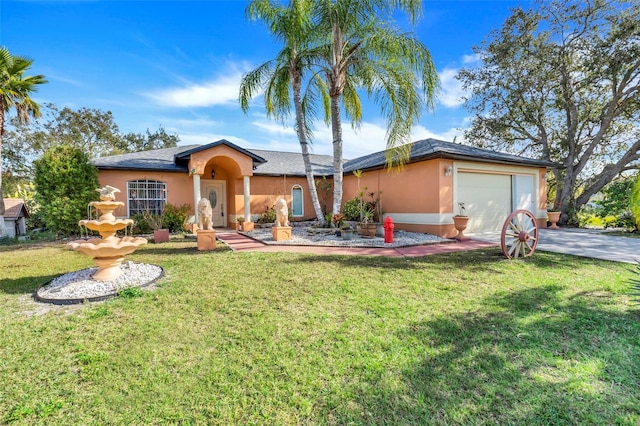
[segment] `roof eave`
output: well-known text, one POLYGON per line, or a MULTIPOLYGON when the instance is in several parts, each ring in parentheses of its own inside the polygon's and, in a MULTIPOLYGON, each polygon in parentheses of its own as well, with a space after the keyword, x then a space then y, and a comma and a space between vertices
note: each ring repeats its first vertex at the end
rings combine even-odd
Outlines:
POLYGON ((188 169, 186 167, 183 169, 158 168, 144 167, 119 166, 118 166, 94 166, 99 170, 117 170, 140 171, 156 172, 175 173, 188 173, 188 169))
MULTIPOLYGON (((468 155, 458 154, 443 152, 436 152, 414 157, 403 164, 406 165, 422 161, 440 158, 464 161, 470 161, 497 164, 501 164, 548 168, 553 167, 558 167, 559 165, 544 160, 536 161, 515 161, 504 159, 495 159, 484 158, 468 155)), ((369 167, 361 168, 362 170, 371 171, 385 169, 389 168, 386 162, 382 164, 377 164, 369 167)), ((345 172, 351 172, 357 170, 359 168, 345 168, 345 172)), ((399 167, 396 163, 393 167, 399 167)))

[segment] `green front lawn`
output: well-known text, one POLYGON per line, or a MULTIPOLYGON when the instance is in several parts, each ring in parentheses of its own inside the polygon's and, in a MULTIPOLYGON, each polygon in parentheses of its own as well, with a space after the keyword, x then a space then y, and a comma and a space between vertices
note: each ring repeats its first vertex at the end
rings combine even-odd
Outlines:
POLYGON ((155 291, 75 308, 58 308, 42 313, 28 297, 36 288, 59 274, 90 266, 92 261, 59 245, 0 248, 0 423, 21 424, 421 424, 640 424, 640 313, 627 297, 634 266, 538 252, 527 261, 506 261, 496 248, 464 253, 410 259, 398 258, 319 256, 273 253, 196 252, 194 242, 174 241, 164 245, 147 245, 129 258, 135 261, 160 264, 167 273, 155 291))

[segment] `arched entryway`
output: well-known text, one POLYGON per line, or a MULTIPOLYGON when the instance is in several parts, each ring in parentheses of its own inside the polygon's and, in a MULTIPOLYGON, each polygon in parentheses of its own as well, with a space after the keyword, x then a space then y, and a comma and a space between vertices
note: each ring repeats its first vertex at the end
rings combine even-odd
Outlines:
MULTIPOLYGON (((251 226, 250 179, 253 174, 254 164, 267 161, 255 155, 226 141, 223 140, 182 154, 184 159, 189 158, 189 170, 193 180, 194 202, 195 207, 202 197, 209 199, 213 212, 212 221, 214 227, 224 227, 229 226, 240 216, 244 216, 246 225, 251 226)), ((198 212, 196 208, 196 219, 198 219, 198 212)))

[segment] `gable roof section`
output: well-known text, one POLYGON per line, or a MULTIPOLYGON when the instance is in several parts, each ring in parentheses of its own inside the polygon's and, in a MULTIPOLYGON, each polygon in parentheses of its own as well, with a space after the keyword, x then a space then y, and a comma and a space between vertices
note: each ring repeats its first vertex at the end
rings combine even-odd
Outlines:
POLYGON ((254 164, 254 168, 258 162, 258 164, 265 163, 267 160, 257 155, 253 152, 240 147, 224 139, 220 139, 222 140, 205 145, 198 146, 181 152, 175 155, 175 163, 184 162, 188 162, 190 158, 191 154, 224 145, 228 146, 228 147, 252 158, 254 164))
POLYGON ((5 205, 5 211, 4 215, 3 215, 5 219, 17 219, 21 217, 30 217, 27 209, 23 199, 21 198, 3 198, 5 205))
MULTIPOLYGON (((510 164, 541 167, 550 167, 556 165, 548 161, 529 158, 460 144, 433 139, 430 138, 414 142, 411 147, 409 163, 436 158, 444 158, 458 160, 463 160, 493 163, 510 164)), ((387 151, 381 151, 345 162, 344 169, 345 172, 351 172, 356 170, 377 169, 386 167, 386 155, 387 151)))

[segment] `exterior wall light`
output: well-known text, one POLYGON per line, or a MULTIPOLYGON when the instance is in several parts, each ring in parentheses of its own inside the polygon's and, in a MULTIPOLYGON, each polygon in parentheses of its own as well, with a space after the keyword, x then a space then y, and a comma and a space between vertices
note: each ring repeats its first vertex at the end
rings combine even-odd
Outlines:
POLYGON ((451 166, 447 166, 449 167, 446 167, 444 172, 445 176, 451 176, 451 175, 453 171, 453 167, 451 166))
POLYGON ((212 180, 215 179, 215 171, 212 167, 211 174, 211 178, 212 180))

